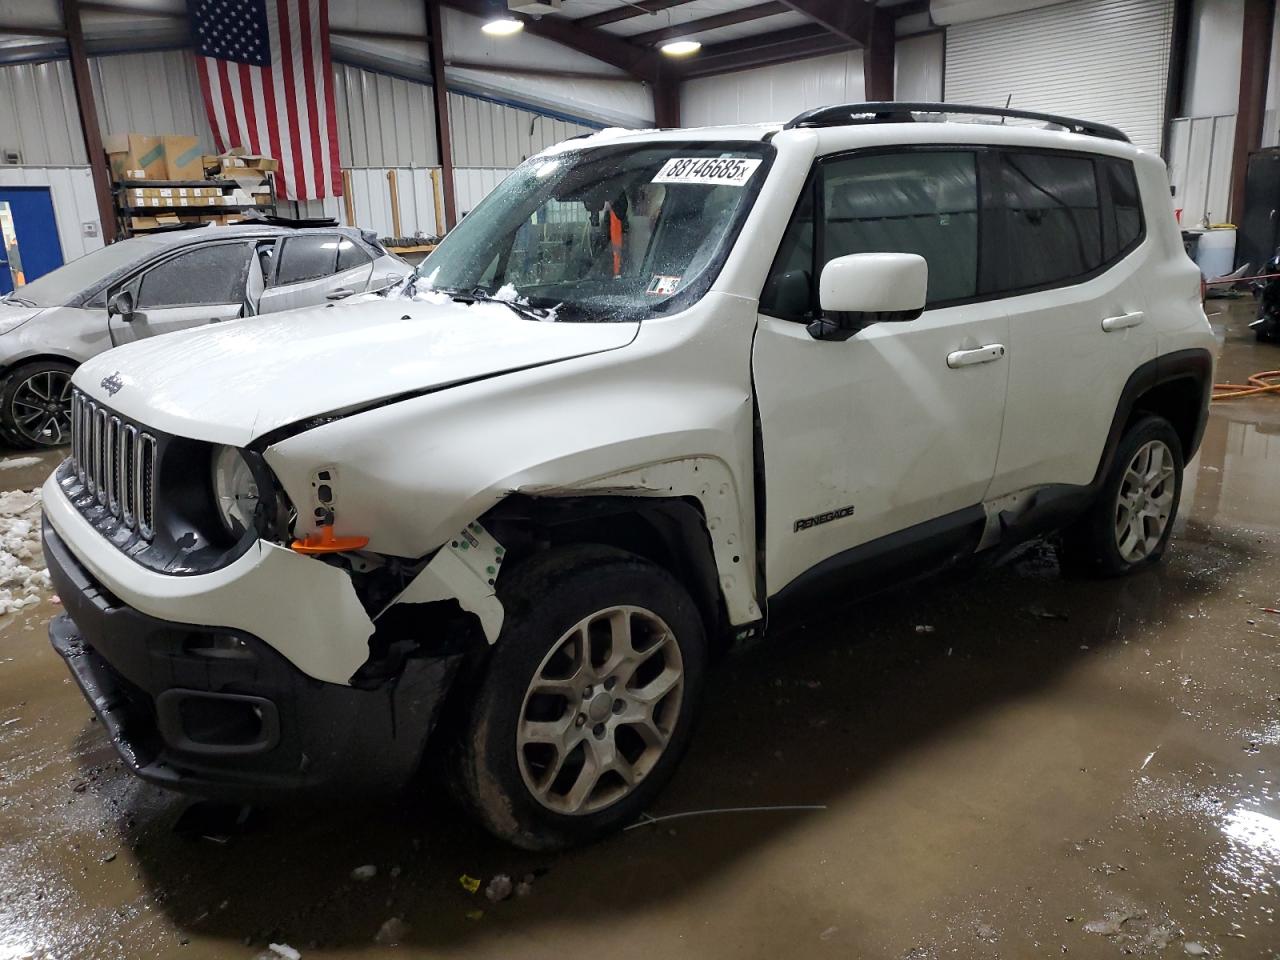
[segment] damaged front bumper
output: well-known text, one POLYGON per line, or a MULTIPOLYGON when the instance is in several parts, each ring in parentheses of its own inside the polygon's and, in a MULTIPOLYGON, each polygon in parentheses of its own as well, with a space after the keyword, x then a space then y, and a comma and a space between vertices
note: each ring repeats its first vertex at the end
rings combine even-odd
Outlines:
POLYGON ((416 770, 444 698, 462 660, 459 654, 407 658, 397 675, 368 690, 311 677, 258 636, 242 629, 186 624, 153 617, 122 601, 74 556, 47 518, 43 527, 44 551, 51 578, 67 612, 50 623, 50 639, 93 707, 127 766, 137 775, 160 786, 217 799, 251 801, 305 789, 327 788, 381 792, 401 786, 416 770))

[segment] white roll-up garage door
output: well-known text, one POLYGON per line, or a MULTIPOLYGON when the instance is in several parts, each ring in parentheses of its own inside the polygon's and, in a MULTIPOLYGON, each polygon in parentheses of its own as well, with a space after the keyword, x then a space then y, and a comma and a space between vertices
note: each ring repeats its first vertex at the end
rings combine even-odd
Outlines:
POLYGON ((950 102, 1002 107, 1011 96, 1010 107, 1048 112, 1108 123, 1125 131, 1136 145, 1159 152, 1163 124, 1174 0, 1072 0, 1052 6, 950 26, 946 34, 945 97, 950 102))

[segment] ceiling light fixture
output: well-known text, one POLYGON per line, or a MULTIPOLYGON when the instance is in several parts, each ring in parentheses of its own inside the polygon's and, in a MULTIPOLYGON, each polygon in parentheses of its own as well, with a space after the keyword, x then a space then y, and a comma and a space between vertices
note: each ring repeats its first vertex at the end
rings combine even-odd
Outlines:
POLYGON ((682 39, 667 42, 661 45, 660 49, 663 54, 670 56, 677 57, 688 56, 698 51, 702 46, 701 42, 694 40, 682 39))
POLYGON ((509 36, 520 32, 524 25, 522 21, 512 18, 500 18, 486 22, 481 28, 483 33, 493 36, 509 36))

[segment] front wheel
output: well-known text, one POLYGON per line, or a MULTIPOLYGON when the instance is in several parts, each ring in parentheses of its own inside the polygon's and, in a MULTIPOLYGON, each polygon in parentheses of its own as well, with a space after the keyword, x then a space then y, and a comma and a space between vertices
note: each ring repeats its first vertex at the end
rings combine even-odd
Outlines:
POLYGON ((70 442, 72 376, 75 366, 61 361, 40 361, 17 367, 0 382, 0 437, 9 444, 20 449, 62 446, 70 442))
POLYGON ((702 682, 707 648, 701 618, 687 592, 663 569, 640 558, 608 548, 585 546, 553 551, 509 572, 510 581, 501 592, 507 618, 470 709, 459 754, 458 785, 466 805, 496 836, 527 849, 554 849, 589 841, 633 822, 669 779, 688 742, 702 682))
POLYGON ((1132 425, 1121 440, 1111 468, 1092 507, 1063 537, 1064 560, 1069 566, 1105 576, 1120 575, 1157 562, 1165 551, 1180 501, 1184 467, 1181 440, 1167 420, 1150 414, 1132 425))

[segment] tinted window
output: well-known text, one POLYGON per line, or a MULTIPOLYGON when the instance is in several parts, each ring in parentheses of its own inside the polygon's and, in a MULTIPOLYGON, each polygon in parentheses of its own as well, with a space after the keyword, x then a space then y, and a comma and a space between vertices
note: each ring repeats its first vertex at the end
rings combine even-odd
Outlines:
POLYGON ((137 304, 140 308, 225 304, 237 303, 243 299, 245 275, 249 254, 248 245, 241 243, 207 246, 177 255, 145 273, 142 278, 137 304))
POLYGON ((929 270, 927 302, 931 305, 975 295, 978 245, 978 205, 974 154, 966 152, 922 151, 893 154, 877 154, 838 160, 823 166, 821 258, 824 263, 838 256, 868 252, 898 252, 919 254, 927 260, 929 270))
POLYGON ((344 238, 339 241, 337 260, 337 271, 340 272, 362 266, 370 262, 371 258, 358 244, 351 240, 344 238))
POLYGON ((1140 198, 1132 163, 1120 160, 1100 160, 1100 167, 1104 170, 1109 192, 1111 211, 1114 218, 1116 242, 1115 255, 1125 253, 1142 236, 1143 224, 1140 198))
POLYGON ((1093 160, 1064 155, 1007 152, 999 155, 999 175, 993 190, 993 218, 998 224, 996 234, 1000 239, 994 263, 998 290, 1014 291, 1056 284, 1090 273, 1103 263, 1101 220, 1093 160))
POLYGON ((816 311, 816 282, 826 261, 844 255, 868 252, 902 252, 923 255, 929 266, 927 300, 930 307, 975 296, 977 288, 978 198, 975 155, 970 152, 922 151, 849 157, 823 163, 817 187, 808 187, 789 225, 761 297, 761 311, 789 319, 806 319, 816 311), (820 202, 821 216, 816 233, 814 227, 815 201, 820 202))
POLYGON ((333 235, 307 235, 284 239, 274 285, 285 285, 324 277, 335 273, 338 252, 339 238, 333 235))

